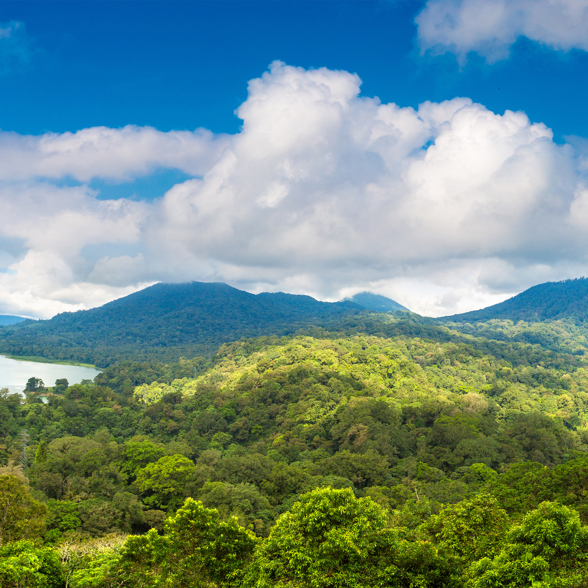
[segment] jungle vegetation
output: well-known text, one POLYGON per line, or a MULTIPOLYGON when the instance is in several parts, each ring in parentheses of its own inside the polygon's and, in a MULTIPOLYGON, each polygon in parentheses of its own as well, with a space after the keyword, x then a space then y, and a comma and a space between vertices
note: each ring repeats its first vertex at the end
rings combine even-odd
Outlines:
POLYGON ((18 587, 298 587, 579 587, 588 585, 588 366, 584 356, 527 343, 473 336, 405 313, 379 318, 360 313, 332 332, 316 327, 288 336, 272 335, 223 344, 214 356, 188 356, 177 361, 118 361, 91 381, 72 386, 60 379, 53 388, 32 387, 26 397, 2 392, 0 404, 0 587, 18 587))

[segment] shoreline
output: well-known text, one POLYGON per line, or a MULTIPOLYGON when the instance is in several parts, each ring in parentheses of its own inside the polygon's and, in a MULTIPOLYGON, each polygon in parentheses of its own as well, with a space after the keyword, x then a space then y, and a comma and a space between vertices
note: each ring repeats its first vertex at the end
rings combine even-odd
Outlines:
POLYGON ((3 357, 17 361, 22 361, 38 363, 50 364, 59 365, 63 365, 92 368, 100 371, 104 371, 100 368, 97 368, 95 365, 82 363, 78 363, 66 360, 56 361, 41 357, 33 356, 17 356, 5 354, 0 354, 0 357, 3 357))

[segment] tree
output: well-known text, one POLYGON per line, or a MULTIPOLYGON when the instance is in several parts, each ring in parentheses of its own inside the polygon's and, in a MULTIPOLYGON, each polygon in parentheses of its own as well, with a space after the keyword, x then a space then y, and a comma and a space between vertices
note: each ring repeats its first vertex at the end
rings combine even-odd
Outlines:
POLYGON ((65 588, 119 588, 130 585, 117 578, 117 566, 121 548, 127 537, 115 534, 104 537, 81 541, 77 540, 63 540, 59 547, 59 554, 61 559, 65 581, 65 588))
POLYGON ((60 379, 55 380, 54 392, 57 393, 63 393, 68 388, 69 384, 68 380, 64 378, 60 379))
POLYGON ((473 561, 485 556, 494 554, 507 529, 508 519, 506 512, 499 505, 496 499, 486 494, 479 494, 472 498, 464 500, 446 508, 438 515, 433 515, 424 528, 451 553, 468 561, 473 561))
POLYGON ((50 548, 37 546, 33 541, 23 540, 9 543, 0 546, 0 587, 5 588, 61 588, 63 584, 63 570, 57 553, 50 548))
POLYGON ((47 521, 48 532, 44 535, 46 539, 59 539, 64 532, 75 530, 81 526, 81 522, 79 516, 79 504, 71 501, 50 499, 47 503, 49 514, 47 521))
POLYGON ((138 470, 159 459, 164 456, 164 450, 162 445, 154 443, 146 439, 138 441, 128 441, 124 447, 124 459, 121 463, 121 471, 127 473, 132 476, 136 476, 138 470))
POLYGON ((165 524, 165 533, 162 537, 153 529, 143 536, 130 536, 122 549, 118 573, 133 587, 149 588, 168 586, 176 588, 198 588, 211 587, 236 588, 242 586, 244 573, 257 541, 252 532, 240 526, 234 517, 228 521, 222 521, 217 509, 207 509, 201 503, 188 498, 175 516, 168 518, 165 524))
POLYGON ((13 475, 0 475, 0 546, 7 542, 36 537, 42 534, 45 528, 45 519, 47 512, 47 506, 33 499, 25 482, 13 475))
POLYGON ((45 386, 43 380, 39 378, 31 377, 27 382, 24 391, 27 392, 35 392, 43 390, 45 386))
POLYGON ((206 507, 217 509, 223 518, 227 520, 234 515, 242 526, 253 524, 257 533, 263 536, 265 529, 265 524, 269 525, 275 514, 267 498, 261 494, 253 484, 231 484, 224 482, 206 482, 199 494, 199 498, 206 507))
POLYGON ((147 495, 144 501, 148 506, 173 509, 180 505, 186 485, 194 476, 196 471, 195 464, 189 459, 181 455, 172 455, 160 458, 157 462, 149 464, 137 472, 137 485, 141 492, 147 495))
POLYGON ((43 463, 47 461, 47 443, 44 441, 40 441, 36 448, 35 455, 35 463, 43 463))
POLYGON ((500 588, 507 586, 525 588, 580 587, 588 572, 588 528, 581 524, 578 513, 572 509, 553 502, 542 502, 538 508, 525 515, 521 524, 512 528, 506 538, 506 543, 497 556, 493 559, 485 558, 472 565, 471 572, 473 588, 500 588))
POLYGON ((403 531, 387 528, 385 511, 370 498, 357 499, 350 489, 335 490, 331 488, 323 488, 304 494, 288 513, 283 514, 272 529, 269 538, 258 547, 248 577, 247 586, 258 588, 280 587, 313 588, 333 588, 402 587, 407 586, 432 587, 453 586, 453 575, 431 544, 426 542, 412 543, 402 539, 403 531))

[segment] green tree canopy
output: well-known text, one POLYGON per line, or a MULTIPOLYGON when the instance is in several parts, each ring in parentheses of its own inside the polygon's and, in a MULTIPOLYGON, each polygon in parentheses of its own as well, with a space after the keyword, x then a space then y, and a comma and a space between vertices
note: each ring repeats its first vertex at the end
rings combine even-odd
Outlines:
POLYGON ((25 482, 13 475, 0 475, 0 546, 7 542, 36 537, 42 534, 45 528, 45 519, 47 512, 47 506, 33 499, 25 482))
POLYGON ((469 561, 473 561, 492 554, 496 551, 508 528, 508 518, 505 510, 501 508, 498 502, 494 497, 484 494, 479 494, 472 498, 464 500, 446 508, 438 515, 433 515, 425 527, 434 537, 440 543, 453 554, 469 561))
POLYGON ((22 540, 5 544, 0 546, 0 587, 5 588, 63 588, 63 571, 58 554, 50 548, 37 546, 32 540, 22 540))
POLYGON ((472 565, 471 573, 473 577, 472 586, 476 588, 501 588, 505 586, 520 588, 546 588, 563 587, 570 588, 582 586, 588 572, 588 528, 581 524, 578 513, 571 508, 552 502, 542 502, 538 508, 528 513, 523 519, 521 524, 512 528, 507 535, 505 545, 494 559, 485 558, 472 565))
POLYGON ((350 489, 321 488, 303 495, 290 512, 283 514, 272 529, 269 538, 259 546, 248 578, 249 586, 259 588, 279 587, 314 588, 349 588, 419 586, 452 586, 452 573, 447 569, 440 571, 443 564, 432 545, 425 542, 419 545, 410 544, 402 539, 402 531, 388 528, 386 512, 370 498, 356 498, 350 489))
POLYGON ((154 463, 149 464, 137 472, 137 485, 141 492, 147 495, 144 500, 146 504, 155 508, 160 507, 172 509, 178 507, 182 502, 186 486, 196 473, 195 463, 181 455, 172 455, 163 457, 154 463))
POLYGON ((121 554, 119 573, 132 586, 150 588, 169 586, 176 588, 242 587, 244 572, 251 557, 257 540, 252 532, 241 527, 235 518, 223 522, 217 510, 205 508, 202 503, 188 498, 175 516, 168 518, 165 525, 165 533, 162 537, 153 529, 143 536, 129 536, 121 554))

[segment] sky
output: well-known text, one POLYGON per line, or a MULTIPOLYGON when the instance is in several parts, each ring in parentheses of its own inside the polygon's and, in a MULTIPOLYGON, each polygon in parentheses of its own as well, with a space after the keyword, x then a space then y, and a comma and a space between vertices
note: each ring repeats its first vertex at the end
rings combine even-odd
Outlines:
POLYGON ((588 0, 321 0, 101 1, 31 2, 0 2, 0 313, 42 318, 100 305, 157 282, 221 281, 251 292, 282 291, 333 301, 366 290, 388 296, 421 315, 441 316, 489 306, 541 282, 588 276, 588 0))

